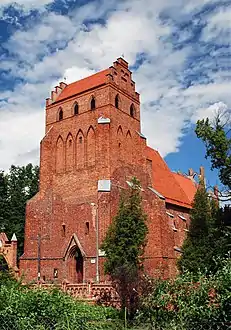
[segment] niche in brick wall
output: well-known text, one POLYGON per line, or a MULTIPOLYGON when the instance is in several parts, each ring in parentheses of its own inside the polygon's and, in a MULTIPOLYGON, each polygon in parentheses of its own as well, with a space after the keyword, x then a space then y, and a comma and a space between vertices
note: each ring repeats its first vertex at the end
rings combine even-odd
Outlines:
POLYGON ((118 150, 119 160, 122 160, 123 158, 123 146, 124 148, 123 143, 123 131, 121 126, 120 125, 117 131, 117 136, 118 150))
POLYGON ((66 167, 66 171, 71 171, 73 170, 73 166, 74 148, 73 138, 71 134, 70 132, 66 140, 65 151, 66 167))
POLYGON ((129 129, 126 135, 126 140, 125 144, 126 148, 126 156, 129 163, 133 162, 132 161, 133 154, 132 143, 132 137, 130 132, 129 129))
POLYGON ((80 129, 79 131, 76 138, 76 142, 75 147, 76 145, 76 165, 77 169, 81 169, 84 168, 85 153, 84 146, 84 136, 82 131, 80 129))
POLYGON ((55 159, 56 163, 56 173, 61 174, 59 173, 63 173, 64 169, 64 144, 63 140, 61 136, 59 136, 56 145, 55 159))
POLYGON ((88 131, 87 136, 87 162, 88 166, 93 166, 95 165, 96 157, 96 139, 95 132, 92 126, 91 126, 88 131))

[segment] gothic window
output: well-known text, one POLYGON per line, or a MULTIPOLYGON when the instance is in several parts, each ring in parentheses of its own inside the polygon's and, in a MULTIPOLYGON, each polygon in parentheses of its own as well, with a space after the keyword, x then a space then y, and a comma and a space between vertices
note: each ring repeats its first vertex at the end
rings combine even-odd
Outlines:
POLYGON ((64 144, 63 140, 60 135, 59 137, 56 144, 56 173, 60 174, 61 173, 64 171, 64 144))
POLYGON ((74 108, 74 115, 78 115, 79 113, 79 108, 78 103, 75 103, 74 108))
POLYGON ((87 165, 90 166, 95 166, 96 158, 96 138, 94 130, 92 127, 90 127, 87 134, 87 165))
POLYGON ((59 121, 63 120, 63 111, 61 107, 59 110, 59 112, 58 117, 59 121))
POLYGON ((94 97, 92 97, 91 102, 91 110, 94 110, 96 107, 96 102, 94 97))
POLYGON ((115 106, 118 110, 119 108, 119 95, 117 94, 115 98, 115 106))
POLYGON ((127 159, 129 163, 132 163, 133 159, 133 147, 131 134, 129 130, 128 131, 126 135, 125 146, 126 151, 125 149, 125 151, 127 155, 127 159))
POLYGON ((130 115, 133 117, 135 117, 135 108, 133 104, 130 106, 130 115))
POLYGON ((76 149, 75 153, 76 157, 76 163, 77 169, 81 169, 84 168, 85 158, 84 140, 84 138, 83 134, 81 130, 80 129, 77 135, 76 142, 76 149))
POLYGON ((69 132, 66 142, 65 153, 66 167, 66 171, 71 171, 73 169, 74 155, 74 147, 73 138, 71 134, 69 132))

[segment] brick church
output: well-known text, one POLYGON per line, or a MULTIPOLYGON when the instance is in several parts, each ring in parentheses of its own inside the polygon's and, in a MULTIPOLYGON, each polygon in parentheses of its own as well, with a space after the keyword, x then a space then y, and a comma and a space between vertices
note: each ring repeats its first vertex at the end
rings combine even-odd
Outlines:
MULTIPOLYGON (((137 92, 127 62, 122 58, 118 58, 111 67, 79 81, 69 84, 61 82, 46 101, 46 133, 41 142, 40 163, 40 189, 36 196, 28 202, 26 212, 25 239, 24 253, 20 259, 20 272, 28 281, 40 279, 46 282, 58 282, 81 283, 91 281, 101 282, 105 280, 103 271, 104 251, 100 251, 100 245, 113 218, 117 211, 120 191, 128 188, 131 179, 134 175, 141 181, 144 209, 148 216, 147 224, 149 229, 148 240, 145 253, 145 269, 151 275, 155 275, 157 271, 162 271, 165 277, 172 277, 176 272, 176 260, 181 252, 181 246, 189 226, 189 213, 196 188, 196 184, 191 170, 188 176, 171 172, 167 165, 158 152, 147 146, 146 139, 141 131, 140 120, 140 96, 137 92)), ((155 130, 156 123, 152 123, 155 130)))

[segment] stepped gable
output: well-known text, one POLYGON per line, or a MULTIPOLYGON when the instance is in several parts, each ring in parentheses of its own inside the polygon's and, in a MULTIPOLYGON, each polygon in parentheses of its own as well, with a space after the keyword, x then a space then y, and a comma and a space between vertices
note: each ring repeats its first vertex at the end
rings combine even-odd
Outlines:
POLYGON ((191 208, 192 196, 192 192, 195 190, 196 191, 194 184, 189 178, 186 185, 184 178, 181 180, 177 180, 173 172, 172 173, 163 159, 157 151, 149 147, 146 148, 147 158, 152 160, 153 187, 161 194, 165 197, 167 203, 173 204, 187 208, 191 208))
POLYGON ((66 87, 61 93, 57 99, 56 102, 63 100, 86 91, 101 85, 105 84, 107 81, 107 76, 110 72, 110 68, 105 70, 101 71, 85 78, 72 83, 66 86, 66 87))

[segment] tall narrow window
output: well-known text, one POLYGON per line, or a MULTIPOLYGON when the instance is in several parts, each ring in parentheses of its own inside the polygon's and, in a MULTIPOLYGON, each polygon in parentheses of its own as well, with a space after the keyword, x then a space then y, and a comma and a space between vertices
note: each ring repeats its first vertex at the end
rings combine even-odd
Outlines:
POLYGON ((119 95, 117 94, 115 98, 115 106, 118 110, 119 108, 119 95))
POLYGON ((133 117, 135 117, 135 108, 133 104, 130 106, 130 115, 133 117))
POLYGON ((96 107, 96 102, 94 97, 92 97, 91 102, 91 110, 94 110, 96 107))
POLYGON ((60 107, 58 118, 59 118, 59 121, 63 120, 63 111, 60 107))
POLYGON ((75 103, 74 108, 74 115, 78 115, 79 113, 79 108, 78 103, 75 103))
POLYGON ((62 236, 65 237, 66 235, 66 226, 63 222, 62 227, 62 236))
POLYGON ((56 267, 53 272, 53 276, 54 278, 58 278, 58 269, 56 267))
POLYGON ((86 222, 85 227, 85 235, 89 235, 89 231, 90 227, 89 226, 89 222, 86 222))

